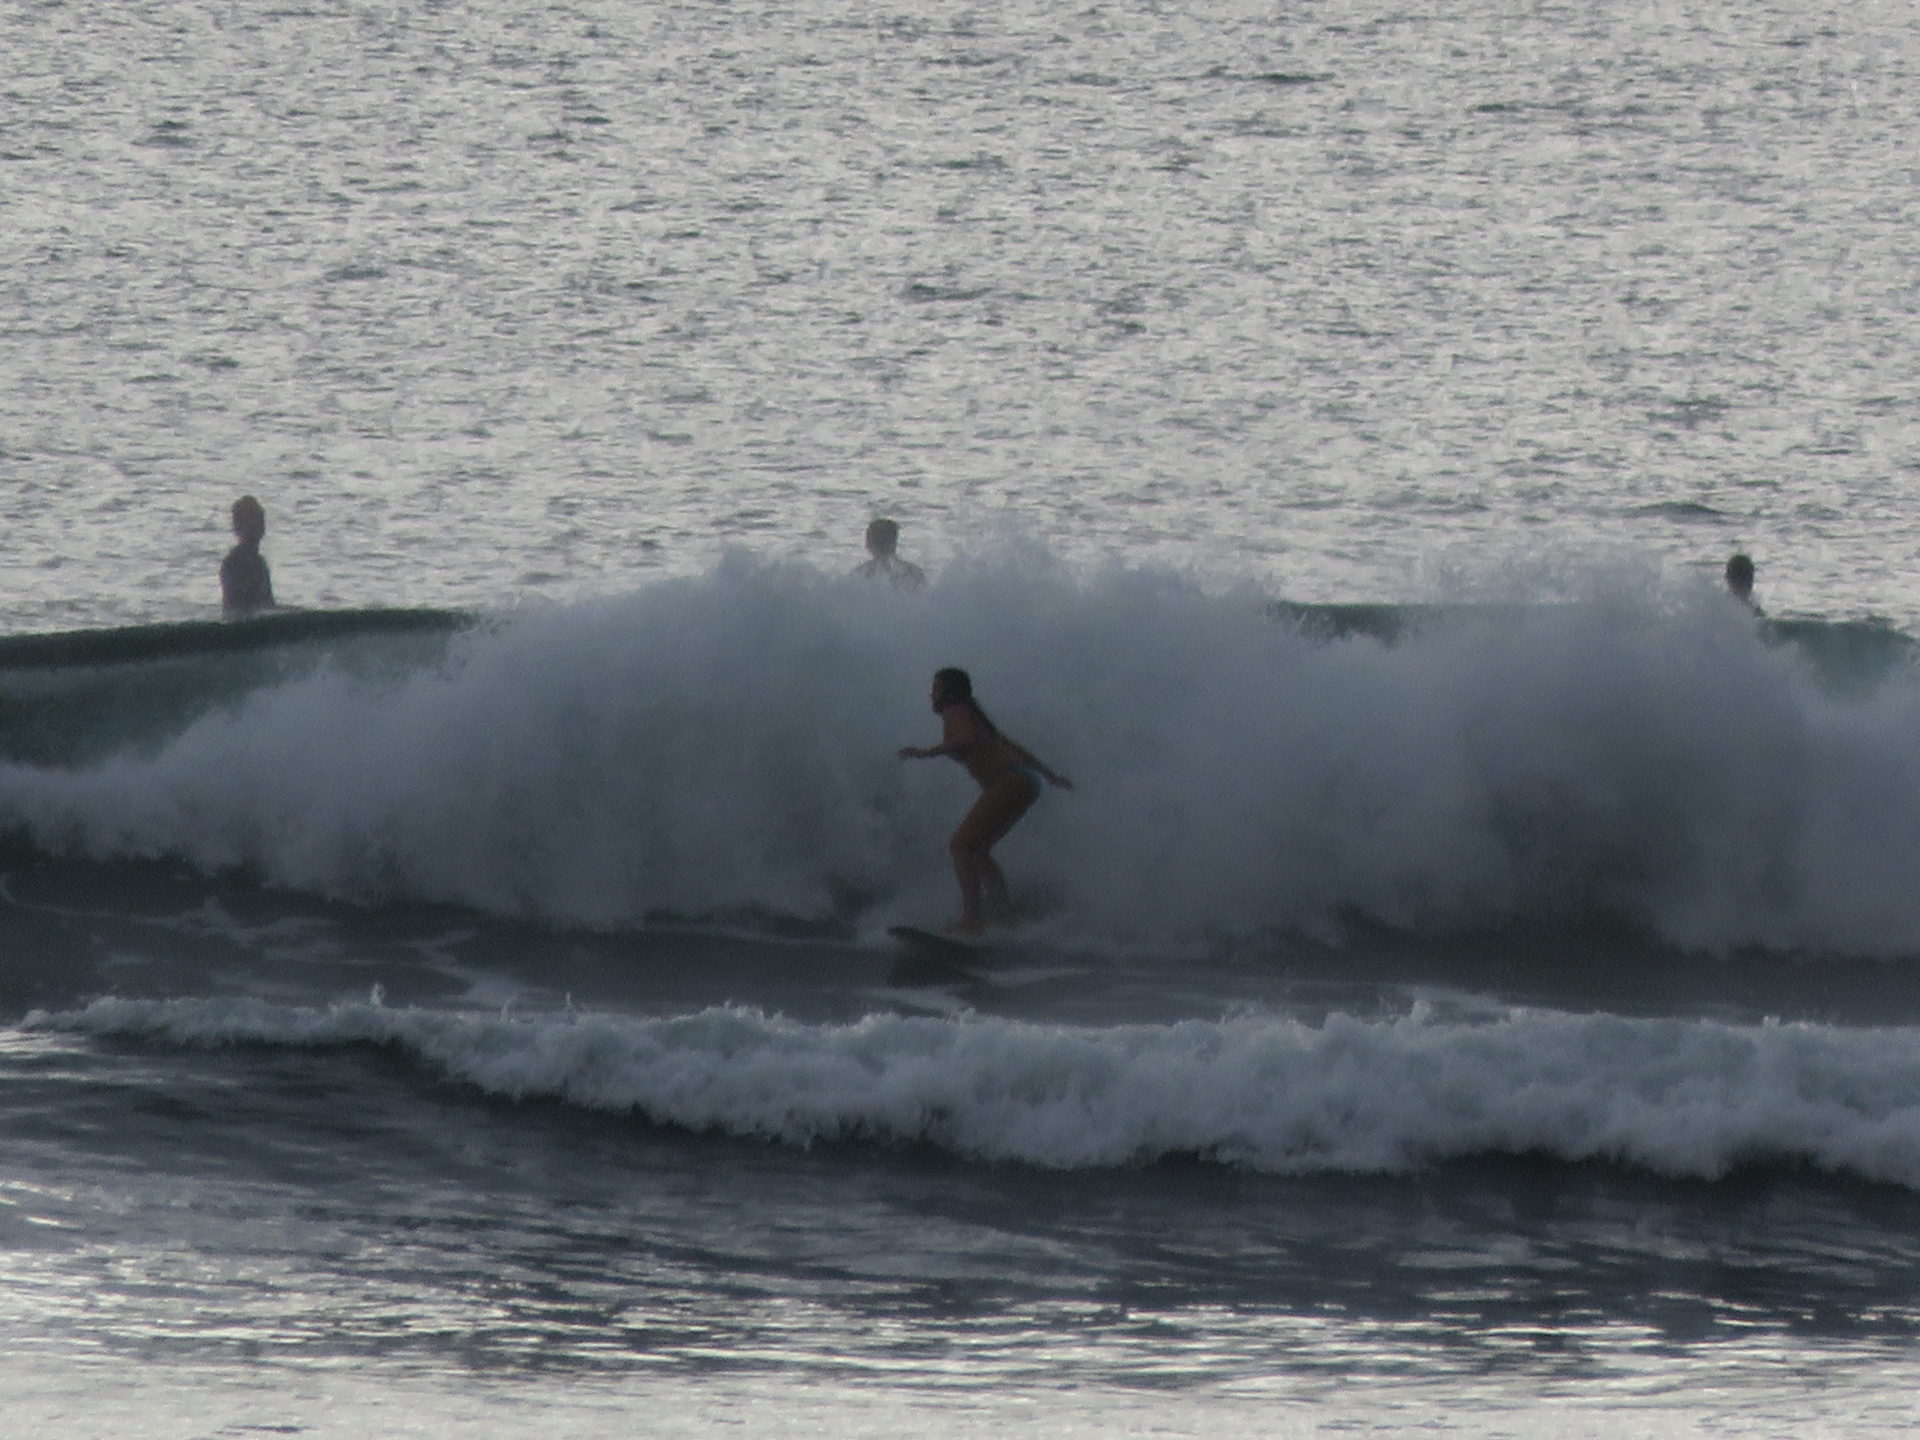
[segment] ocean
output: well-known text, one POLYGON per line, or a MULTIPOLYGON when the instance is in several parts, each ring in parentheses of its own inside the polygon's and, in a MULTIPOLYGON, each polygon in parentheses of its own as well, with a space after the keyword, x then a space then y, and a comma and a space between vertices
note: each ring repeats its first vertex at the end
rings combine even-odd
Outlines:
POLYGON ((1912 1430, 1920 1353, 1920 417, 1920 14, 1895 3, 1059 3, 242 0, 23 0, 0 11, 0 519, 0 1391, 9 1430, 53 1437, 819 1435, 1891 1436, 1912 1430), (975 792, 958 766, 898 758, 940 738, 927 680, 956 664, 1004 729, 1066 775, 1001 844, 1018 923, 955 964, 891 936, 956 912, 946 839, 975 792), (216 575, 239 494, 262 500, 278 611, 223 620, 216 575), (867 521, 887 515, 924 587, 858 576, 867 521), (1757 614, 1720 583, 1736 550, 1757 561, 1757 614))

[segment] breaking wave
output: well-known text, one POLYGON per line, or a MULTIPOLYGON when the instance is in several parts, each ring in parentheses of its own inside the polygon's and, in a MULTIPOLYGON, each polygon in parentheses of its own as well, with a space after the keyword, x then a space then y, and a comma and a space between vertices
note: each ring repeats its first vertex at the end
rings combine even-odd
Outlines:
POLYGON ((898 762, 895 750, 936 733, 923 696, 934 667, 965 665, 995 720, 1079 783, 1042 801, 1001 852, 1017 884, 1085 937, 1161 939, 1284 930, 1331 934, 1358 920, 1424 934, 1516 924, 1629 923, 1673 944, 1903 954, 1920 948, 1920 686, 1903 636, 1856 626, 1763 627, 1710 590, 1600 577, 1575 601, 1430 609, 1286 606, 1156 571, 1073 572, 1041 554, 1007 552, 957 565, 918 594, 735 554, 711 572, 597 602, 528 612, 433 637, 433 649, 402 666, 324 660, 270 673, 100 753, 0 764, 0 820, 40 849, 95 858, 173 857, 209 871, 244 870, 273 885, 357 900, 447 902, 558 923, 624 927, 658 914, 929 915, 948 905, 944 837, 970 797, 957 767, 898 762))

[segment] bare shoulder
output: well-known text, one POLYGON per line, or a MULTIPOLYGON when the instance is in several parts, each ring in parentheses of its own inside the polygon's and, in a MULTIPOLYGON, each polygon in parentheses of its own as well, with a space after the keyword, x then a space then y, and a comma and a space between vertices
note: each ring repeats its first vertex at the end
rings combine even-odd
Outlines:
POLYGON ((955 702, 947 705, 941 712, 944 739, 948 742, 966 744, 979 739, 984 731, 979 715, 973 706, 964 702, 955 702))

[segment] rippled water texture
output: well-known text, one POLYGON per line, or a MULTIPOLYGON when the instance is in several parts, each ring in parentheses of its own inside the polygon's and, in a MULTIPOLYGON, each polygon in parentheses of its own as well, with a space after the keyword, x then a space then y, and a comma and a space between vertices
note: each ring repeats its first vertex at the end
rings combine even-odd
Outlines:
POLYGON ((32 0, 0 11, 0 456, 12 630, 180 616, 207 608, 232 495, 261 494, 281 598, 303 603, 494 603, 623 587, 649 569, 698 570, 727 539, 849 564, 874 508, 902 516, 911 552, 937 563, 1005 511, 1065 554, 1207 563, 1305 598, 1404 598, 1510 555, 1597 546, 1711 566, 1736 544, 1755 550, 1770 605, 1920 617, 1920 588, 1899 576, 1920 544, 1908 494, 1920 465, 1914 161, 1920 21, 1909 4, 1450 4, 1423 15, 1365 3, 891 6, 845 3, 302 4, 32 0))

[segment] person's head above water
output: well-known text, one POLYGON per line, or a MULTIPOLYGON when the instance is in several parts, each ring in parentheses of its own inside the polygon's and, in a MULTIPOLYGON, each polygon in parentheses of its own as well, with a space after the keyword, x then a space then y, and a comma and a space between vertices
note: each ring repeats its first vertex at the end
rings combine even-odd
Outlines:
POLYGON ((856 574, 868 579, 887 579, 894 587, 917 591, 925 582, 925 571, 898 556, 899 525, 893 519, 876 517, 867 527, 864 541, 870 557, 854 568, 856 574))
POLYGON ((256 498, 250 495, 244 495, 234 502, 231 512, 232 533, 244 544, 257 545, 264 536, 266 525, 264 508, 256 498))
POLYGON ((270 569, 259 548, 266 529, 264 508, 253 495, 244 495, 231 506, 232 529, 237 542, 221 562, 220 575, 223 609, 230 615, 242 615, 274 606, 270 569))
POLYGON ((997 734, 997 729, 974 697, 970 675, 966 670, 955 667, 946 667, 937 671, 933 678, 930 695, 931 708, 937 713, 952 705, 963 704, 971 708, 988 731, 997 734))
POLYGON ((1755 579, 1755 564, 1746 553, 1736 553, 1727 562, 1724 573, 1727 588, 1735 597, 1745 603, 1751 603, 1755 579))
POLYGON ((973 698, 970 675, 963 668, 947 667, 937 671, 933 678, 931 696, 936 710, 949 703, 962 702, 971 702, 973 698))

